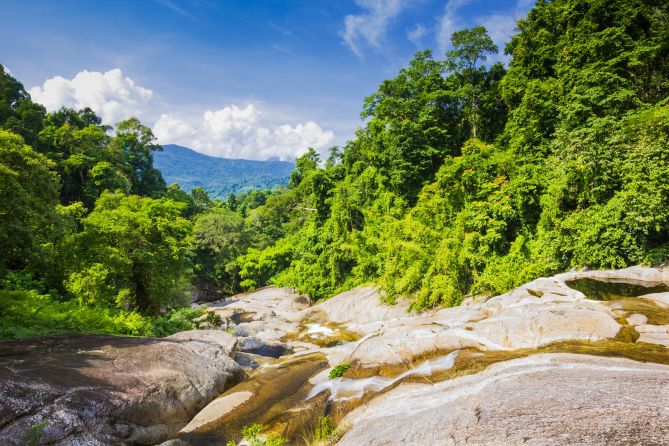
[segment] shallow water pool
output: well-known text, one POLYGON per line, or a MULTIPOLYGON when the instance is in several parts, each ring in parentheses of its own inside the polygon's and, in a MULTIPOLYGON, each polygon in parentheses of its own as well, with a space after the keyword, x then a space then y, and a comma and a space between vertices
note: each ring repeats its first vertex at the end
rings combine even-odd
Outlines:
POLYGON ((637 297, 652 293, 669 292, 669 285, 659 282, 634 282, 612 281, 600 280, 587 278, 566 281, 566 284, 571 288, 583 293, 587 298, 600 301, 614 300, 627 297, 637 297))

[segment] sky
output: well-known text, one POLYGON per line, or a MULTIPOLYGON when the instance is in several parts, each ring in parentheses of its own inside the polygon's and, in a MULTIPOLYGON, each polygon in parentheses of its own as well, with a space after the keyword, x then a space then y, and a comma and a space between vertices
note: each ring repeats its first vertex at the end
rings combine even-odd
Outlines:
POLYGON ((35 101, 42 103, 49 112, 64 106, 76 108, 90 107, 110 125, 134 115, 153 130, 160 144, 177 143, 213 156, 253 159, 292 159, 312 147, 323 153, 332 145, 343 145, 362 124, 359 115, 364 98, 374 92, 383 80, 395 76, 418 50, 431 49, 439 59, 448 50, 452 31, 483 24, 501 51, 492 61, 508 61, 502 50, 514 32, 514 23, 528 12, 533 0, 294 0, 288 1, 262 0, 1 0, 0 63, 22 82, 35 101))

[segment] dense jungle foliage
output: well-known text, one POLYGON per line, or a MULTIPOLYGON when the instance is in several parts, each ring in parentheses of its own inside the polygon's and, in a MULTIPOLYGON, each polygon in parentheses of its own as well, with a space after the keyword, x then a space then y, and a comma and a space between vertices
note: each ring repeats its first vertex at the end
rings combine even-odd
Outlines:
POLYGON ((637 263, 658 264, 669 258, 669 3, 661 0, 541 0, 517 26, 517 32, 505 49, 511 58, 508 66, 486 63, 490 55, 499 52, 483 27, 462 30, 452 35, 452 49, 441 58, 425 50, 363 102, 364 127, 342 148, 334 147, 324 161, 313 149, 298 159, 287 187, 213 200, 199 187, 187 193, 175 185, 167 186, 151 161, 158 147, 150 130, 133 117, 110 129, 90 109, 46 113, 4 69, 0 69, 0 312, 3 338, 61 331, 98 331, 139 335, 164 334, 189 326, 199 312, 183 308, 191 291, 220 296, 270 284, 292 286, 318 300, 363 283, 378 283, 389 302, 406 296, 416 309, 457 304, 468 294, 497 294, 534 278, 575 267, 614 268, 637 263))

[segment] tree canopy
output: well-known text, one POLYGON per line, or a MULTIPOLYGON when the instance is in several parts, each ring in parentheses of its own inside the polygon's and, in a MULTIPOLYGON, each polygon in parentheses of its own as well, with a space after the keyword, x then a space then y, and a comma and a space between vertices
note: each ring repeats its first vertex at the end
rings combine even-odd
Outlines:
POLYGON ((669 2, 657 0, 541 0, 517 25, 517 31, 504 50, 509 57, 507 66, 487 59, 499 51, 482 25, 453 33, 451 50, 441 56, 423 50, 363 101, 361 114, 365 125, 342 147, 333 147, 327 156, 310 149, 297 159, 287 187, 232 194, 225 200, 213 200, 199 187, 187 192, 175 184, 167 187, 152 157, 160 149, 150 129, 134 118, 106 127, 90 109, 47 112, 32 100, 21 84, 0 67, 0 286, 14 292, 46 293, 59 303, 108 311, 142 321, 185 304, 192 289, 223 296, 269 284, 290 286, 318 300, 358 285, 373 283, 381 287, 388 301, 409 297, 415 309, 459 304, 465 296, 497 294, 537 277, 576 267, 611 268, 640 263, 659 264, 669 256, 669 2))

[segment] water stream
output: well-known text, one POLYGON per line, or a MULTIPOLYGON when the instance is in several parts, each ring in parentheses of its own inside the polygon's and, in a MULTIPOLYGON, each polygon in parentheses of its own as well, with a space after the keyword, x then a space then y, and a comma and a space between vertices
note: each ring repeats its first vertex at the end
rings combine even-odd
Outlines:
POLYGON ((362 398, 366 392, 378 393, 392 385, 406 378, 413 376, 422 376, 427 377, 441 371, 447 370, 453 367, 459 351, 454 351, 447 355, 433 360, 428 360, 423 362, 416 367, 405 372, 393 378, 385 378, 378 376, 358 379, 338 378, 318 383, 310 390, 305 399, 308 400, 325 391, 330 391, 330 401, 343 401, 351 399, 362 398))

